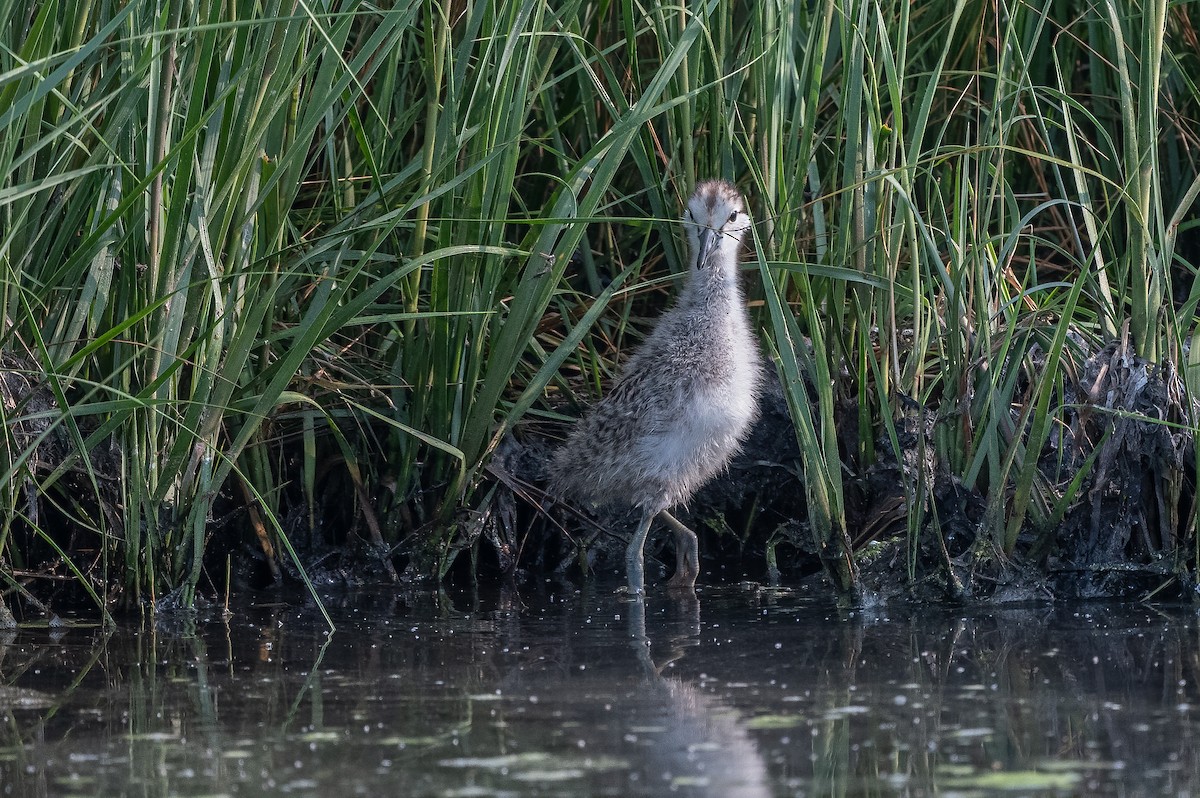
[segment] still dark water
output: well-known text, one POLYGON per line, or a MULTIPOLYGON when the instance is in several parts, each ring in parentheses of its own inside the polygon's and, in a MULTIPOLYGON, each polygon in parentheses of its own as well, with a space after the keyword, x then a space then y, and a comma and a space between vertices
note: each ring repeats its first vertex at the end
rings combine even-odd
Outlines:
POLYGON ((240 598, 229 621, 133 625, 108 632, 93 628, 0 630, 0 796, 704 796, 746 798, 761 796, 1200 795, 1200 635, 1194 609, 1102 606, 974 612, 885 606, 866 613, 841 613, 823 596, 748 588, 702 589, 694 602, 652 592, 643 609, 603 587, 551 587, 489 596, 371 592, 328 599, 338 631, 330 635, 315 608, 267 594, 240 598))

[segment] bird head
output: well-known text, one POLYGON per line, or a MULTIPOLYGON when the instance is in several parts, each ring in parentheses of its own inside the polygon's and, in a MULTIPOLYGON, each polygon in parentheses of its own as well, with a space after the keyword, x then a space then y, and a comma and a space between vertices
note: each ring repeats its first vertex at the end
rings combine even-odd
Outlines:
POLYGON ((689 200, 683 217, 692 259, 691 268, 701 271, 711 267, 717 267, 731 277, 736 274, 738 253, 744 233, 752 223, 742 196, 732 184, 721 180, 700 182, 689 200))

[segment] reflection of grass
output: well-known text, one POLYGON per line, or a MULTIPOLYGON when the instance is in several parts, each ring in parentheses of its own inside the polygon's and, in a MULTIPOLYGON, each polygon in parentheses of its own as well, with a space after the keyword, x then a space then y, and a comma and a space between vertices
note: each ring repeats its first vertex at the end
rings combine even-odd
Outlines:
MULTIPOLYGON (((181 589, 186 604, 203 576, 214 520, 239 525, 267 558, 293 560, 293 542, 341 542, 357 526, 376 552, 400 551, 418 574, 441 574, 488 530, 455 511, 482 503, 481 470, 501 434, 526 412, 544 418, 603 389, 684 263, 674 224, 680 196, 702 175, 735 177, 751 198, 756 219, 752 300, 787 394, 803 456, 803 490, 823 561, 842 589, 854 588, 846 478, 903 449, 897 420, 921 408, 932 462, 986 499, 982 543, 1006 556, 1053 551, 1055 526, 1086 494, 1095 460, 1055 467, 1081 358, 1128 323, 1134 352, 1155 361, 1171 356, 1194 392, 1200 347, 1183 359, 1183 343, 1200 334, 1185 235, 1195 231, 1197 68, 1191 7, 1150 0, 1127 14, 1090 3, 889 5, 821 0, 786 8, 741 2, 644 7, 630 3, 386 4, 338 0, 321 12, 286 2, 264 10, 171 0, 165 6, 89 4, 66 16, 56 4, 18 2, 0 34, 0 258, 4 369, 30 377, 24 394, 6 382, 0 563, 9 571, 76 579, 105 608, 114 584, 137 600, 181 589)), ((1181 465, 1161 475, 1162 551, 1175 550, 1197 519, 1181 465)), ((911 539, 942 530, 929 473, 912 467, 903 487, 911 539)))

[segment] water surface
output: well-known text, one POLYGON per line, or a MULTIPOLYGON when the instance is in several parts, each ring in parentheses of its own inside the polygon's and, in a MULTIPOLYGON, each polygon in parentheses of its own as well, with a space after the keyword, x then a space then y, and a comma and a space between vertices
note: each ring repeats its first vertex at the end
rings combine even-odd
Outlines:
POLYGON ((601 587, 549 586, 482 597, 379 591, 328 599, 338 631, 330 634, 316 609, 268 593, 241 597, 228 621, 137 623, 117 628, 26 629, 0 633, 0 795, 275 796, 763 796, 1200 795, 1197 670, 1200 654, 1196 615, 1191 609, 1098 606, 972 612, 898 607, 840 613, 825 596, 750 587, 701 589, 695 601, 653 592, 642 606, 601 587))

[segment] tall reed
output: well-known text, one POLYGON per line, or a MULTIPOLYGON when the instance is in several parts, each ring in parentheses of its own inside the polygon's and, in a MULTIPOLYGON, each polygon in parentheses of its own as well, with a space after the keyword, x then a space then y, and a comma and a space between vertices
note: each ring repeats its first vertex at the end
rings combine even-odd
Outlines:
MULTIPOLYGON (((1085 352, 1129 325, 1139 354, 1182 361, 1185 341, 1200 340, 1194 270, 1196 31, 1187 4, 891 2, 747 3, 729 0, 649 8, 632 3, 364 3, 357 0, 196 3, 7 3, 0 7, 0 216, 6 440, 0 567, 8 591, 22 591, 39 576, 69 573, 106 609, 113 584, 135 599, 194 598, 216 530, 242 525, 275 572, 296 568, 294 535, 341 540, 330 519, 358 528, 383 562, 400 553, 418 575, 441 575, 479 532, 457 512, 478 505, 484 466, 503 434, 530 411, 545 415, 544 393, 569 361, 602 391, 617 351, 639 334, 642 311, 662 303, 663 280, 684 268, 674 220, 680 196, 702 175, 736 178, 756 206, 755 305, 794 419, 811 528, 831 574, 845 591, 856 584, 846 480, 884 459, 905 460, 898 427, 907 414, 931 420, 929 447, 952 478, 986 498, 985 539, 1009 555, 1029 529, 1044 542, 1082 489, 1080 479, 1051 480, 1039 463, 1076 395, 1069 376, 1085 352)), ((909 474, 906 521, 914 553, 937 528, 938 505, 920 469, 909 474)), ((1194 347, 1183 375, 1192 391, 1200 384, 1194 347)))

